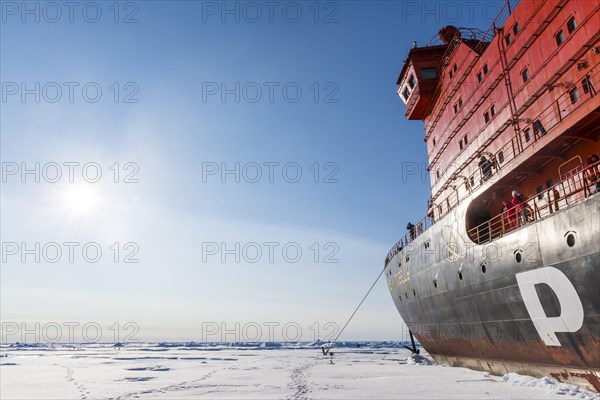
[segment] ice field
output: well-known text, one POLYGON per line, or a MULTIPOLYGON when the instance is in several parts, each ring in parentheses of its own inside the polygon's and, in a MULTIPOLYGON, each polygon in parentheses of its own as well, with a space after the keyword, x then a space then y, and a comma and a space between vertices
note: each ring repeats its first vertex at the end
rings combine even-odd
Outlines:
POLYGON ((281 344, 276 343, 248 344, 151 343, 128 344, 118 347, 110 344, 62 345, 2 344, 0 363, 0 396, 3 400, 18 399, 294 399, 526 399, 600 399, 599 395, 546 378, 539 379, 511 374, 501 377, 466 369, 446 367, 429 363, 427 355, 414 357, 398 343, 392 342, 342 343, 332 349, 334 356, 324 356, 320 347, 323 343, 281 344))

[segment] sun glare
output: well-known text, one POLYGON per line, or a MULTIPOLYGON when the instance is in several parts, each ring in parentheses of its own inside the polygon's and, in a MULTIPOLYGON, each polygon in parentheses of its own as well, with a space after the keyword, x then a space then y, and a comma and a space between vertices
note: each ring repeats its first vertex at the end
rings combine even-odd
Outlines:
POLYGON ((95 211, 98 206, 98 195, 90 186, 81 186, 77 185, 67 189, 63 194, 65 207, 74 214, 83 215, 89 215, 95 211))

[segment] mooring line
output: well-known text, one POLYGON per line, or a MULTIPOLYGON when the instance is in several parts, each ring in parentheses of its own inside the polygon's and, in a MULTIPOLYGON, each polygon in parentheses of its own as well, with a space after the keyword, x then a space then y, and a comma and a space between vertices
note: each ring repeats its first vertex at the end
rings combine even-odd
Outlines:
POLYGON ((384 272, 385 271, 385 267, 384 267, 365 295, 356 308, 348 320, 338 334, 335 339, 331 342, 329 346, 326 351, 323 346, 322 348, 323 354, 326 355, 328 354, 331 348, 337 341, 354 316, 363 303, 366 299, 378 281, 384 272))

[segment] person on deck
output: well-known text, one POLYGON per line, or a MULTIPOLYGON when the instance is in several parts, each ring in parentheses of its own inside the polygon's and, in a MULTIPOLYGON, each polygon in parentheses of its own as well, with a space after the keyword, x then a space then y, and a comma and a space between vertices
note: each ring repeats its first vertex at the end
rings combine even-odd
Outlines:
MULTIPOLYGON (((512 192, 512 198, 511 203, 514 207, 512 209, 515 227, 517 226, 517 215, 522 218, 522 224, 526 223, 525 212, 525 207, 523 202, 522 197, 518 191, 514 190, 512 192)), ((511 221, 511 227, 513 227, 513 221, 511 221)))
POLYGON ((411 241, 415 239, 416 237, 415 226, 411 223, 409 222, 407 225, 406 229, 408 229, 410 233, 410 235, 411 241))
POLYGON ((509 202, 505 200, 503 200, 502 203, 502 211, 501 209, 503 221, 503 226, 505 226, 510 223, 508 216, 508 211, 510 206, 511 206, 509 202))
POLYGON ((595 193, 600 192, 600 164, 598 163, 600 159, 597 154, 593 154, 588 157, 587 162, 588 165, 585 170, 585 178, 590 187, 593 185, 595 188, 595 193))
POLYGON ((428 206, 427 204, 428 209, 428 213, 427 214, 430 219, 430 222, 433 223, 435 222, 434 217, 434 207, 433 202, 431 197, 429 197, 428 202, 428 206))
POLYGON ((516 228, 517 226, 517 222, 516 209, 515 205, 511 202, 506 202, 506 213, 507 217, 510 227, 511 230, 516 228))
POLYGON ((484 181, 487 181, 492 175, 492 162, 491 162, 483 155, 482 155, 478 164, 481 170, 481 173, 484 181))

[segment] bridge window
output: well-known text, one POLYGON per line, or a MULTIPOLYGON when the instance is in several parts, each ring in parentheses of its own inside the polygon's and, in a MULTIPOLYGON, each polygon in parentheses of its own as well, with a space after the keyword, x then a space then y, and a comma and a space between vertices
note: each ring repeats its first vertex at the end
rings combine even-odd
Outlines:
POLYGON ((487 75, 488 71, 488 67, 487 62, 485 65, 484 63, 483 70, 483 74, 486 75, 487 75))
POLYGON ((507 46, 511 44, 512 40, 512 37, 510 33, 507 33, 505 37, 505 41, 507 46))
POLYGON ((576 29, 577 25, 577 24, 575 19, 573 15, 567 22, 567 29, 569 34, 573 32, 576 29))
POLYGON ((525 141, 528 142, 531 140, 531 129, 527 128, 526 130, 525 128, 524 135, 525 141))
POLYGON ((496 114, 496 110, 495 105, 492 105, 490 109, 491 116, 495 116, 496 114))
POLYGON ((430 79, 437 78, 437 72, 436 68, 423 68, 421 71, 421 78, 424 79, 430 79))
POLYGON ((498 156, 498 160, 500 164, 504 162, 504 156, 503 151, 499 151, 498 156))
POLYGON ((490 116, 488 111, 487 110, 484 114, 484 118, 486 125, 490 120, 490 116))
POLYGON ((408 87, 405 87, 402 93, 402 95, 405 101, 408 101, 409 98, 411 93, 408 87))
POLYGON ((415 78, 414 75, 411 75, 409 79, 408 83, 411 89, 413 89, 415 87, 416 83, 417 83, 415 78))
POLYGON ((518 22, 516 22, 513 26, 512 30, 515 36, 520 32, 520 28, 518 22))
POLYGON ((523 80, 523 82, 527 82, 529 79, 529 72, 527 68, 526 68, 522 71, 521 75, 523 80))
POLYGON ((481 82, 482 80, 482 72, 478 72, 477 74, 477 78, 478 82, 481 82))

